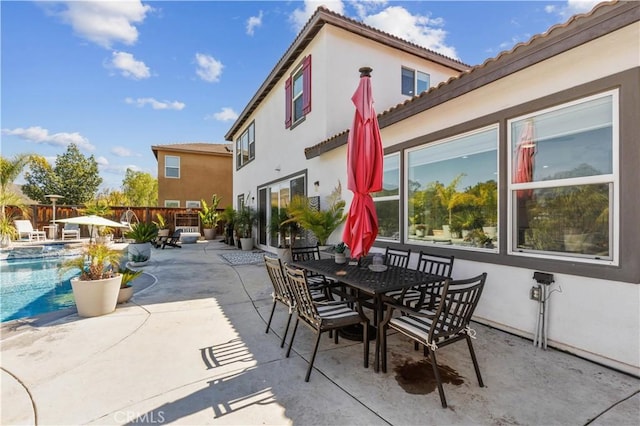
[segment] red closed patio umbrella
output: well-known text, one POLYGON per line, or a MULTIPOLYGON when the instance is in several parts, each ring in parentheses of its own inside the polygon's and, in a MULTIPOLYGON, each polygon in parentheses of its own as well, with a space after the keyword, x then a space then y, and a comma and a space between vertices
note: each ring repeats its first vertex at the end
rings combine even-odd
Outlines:
POLYGON ((359 70, 361 74, 359 85, 351 99, 356 108, 353 123, 348 135, 347 158, 347 188, 354 193, 343 233, 343 241, 349 246, 352 258, 359 258, 367 255, 378 233, 378 220, 374 202, 370 193, 382 190, 383 160, 383 150, 377 116, 374 109, 370 78, 371 68, 364 67, 359 70))
MULTIPOLYGON (((527 120, 522 130, 518 144, 516 148, 516 159, 513 176, 513 183, 527 183, 533 181, 534 157, 536 149, 534 135, 534 125, 533 120, 527 120)), ((533 190, 529 189, 530 190, 520 190, 517 192, 518 198, 530 198, 533 194, 533 190)))

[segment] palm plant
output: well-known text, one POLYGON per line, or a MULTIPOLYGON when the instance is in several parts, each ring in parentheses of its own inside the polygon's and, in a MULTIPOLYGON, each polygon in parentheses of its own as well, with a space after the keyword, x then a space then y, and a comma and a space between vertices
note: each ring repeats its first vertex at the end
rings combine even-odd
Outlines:
POLYGON ((343 212, 346 204, 344 200, 339 199, 339 187, 337 187, 329 198, 330 202, 328 208, 324 210, 316 210, 311 207, 306 197, 302 196, 294 196, 289 206, 289 214, 291 218, 282 223, 296 222, 303 228, 312 232, 318 241, 318 245, 326 245, 329 236, 347 219, 343 212))
POLYGON ((99 243, 93 243, 86 246, 83 250, 83 255, 64 262, 61 268, 62 272, 73 269, 79 269, 81 272, 79 279, 82 281, 88 281, 104 279, 114 277, 117 273, 122 255, 120 251, 109 248, 107 245, 99 243))
POLYGON ((158 228, 155 223, 151 222, 151 223, 140 222, 132 225, 131 230, 125 233, 125 237, 129 238, 134 240, 136 244, 142 243, 146 243, 152 241, 157 237, 158 233, 158 228))
POLYGON ((220 219, 220 213, 218 213, 217 209, 222 197, 218 197, 217 194, 213 194, 212 198, 211 205, 208 205, 204 199, 201 200, 202 207, 201 211, 198 212, 200 217, 203 228, 215 228, 215 227, 220 219))

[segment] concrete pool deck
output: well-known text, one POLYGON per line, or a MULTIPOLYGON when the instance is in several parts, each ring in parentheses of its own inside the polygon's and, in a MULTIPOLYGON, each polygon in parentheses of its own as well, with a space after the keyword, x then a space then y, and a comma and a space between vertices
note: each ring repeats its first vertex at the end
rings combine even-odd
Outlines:
POLYGON ((362 344, 342 339, 338 345, 324 336, 309 383, 303 381, 313 344, 313 334, 305 327, 300 326, 290 359, 279 344, 288 312, 278 305, 270 333, 264 333, 271 306, 271 287, 259 254, 241 252, 216 241, 202 244, 188 244, 179 249, 153 250, 150 264, 143 269, 158 280, 110 315, 85 320, 72 314, 49 322, 17 321, 3 327, 0 345, 1 387, 0 424, 255 424, 381 424, 404 425, 433 424, 553 424, 636 425, 640 418, 640 379, 630 376, 553 349, 539 350, 530 341, 474 323, 478 338, 474 343, 486 388, 478 387, 465 344, 452 345, 439 351, 439 361, 458 382, 444 385, 449 407, 443 410, 420 351, 398 335, 389 336, 389 373, 377 374, 362 367, 362 344))

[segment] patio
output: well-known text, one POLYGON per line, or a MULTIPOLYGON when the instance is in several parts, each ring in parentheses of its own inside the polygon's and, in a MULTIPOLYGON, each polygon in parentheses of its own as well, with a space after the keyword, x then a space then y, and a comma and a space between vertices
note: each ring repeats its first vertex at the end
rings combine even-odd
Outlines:
POLYGON ((292 354, 288 360, 278 343, 288 312, 278 306, 269 334, 263 333, 272 304, 271 289, 265 269, 255 254, 244 254, 217 241, 204 244, 184 245, 182 249, 153 250, 151 264, 143 269, 157 278, 157 283, 136 294, 132 302, 121 306, 111 315, 83 320, 72 314, 49 323, 50 317, 3 325, 0 345, 2 371, 0 424, 116 424, 135 423, 228 424, 565 424, 636 424, 640 415, 640 380, 553 349, 545 351, 533 347, 532 342, 474 323, 478 338, 474 343, 486 388, 478 387, 465 344, 454 345, 439 351, 439 362, 445 367, 451 383, 445 384, 449 408, 441 408, 435 383, 426 376, 431 369, 412 345, 397 335, 390 336, 388 374, 378 374, 362 367, 360 343, 341 339, 339 346, 324 336, 309 383, 304 382, 307 360, 313 348, 312 333, 303 326, 298 331, 292 354))

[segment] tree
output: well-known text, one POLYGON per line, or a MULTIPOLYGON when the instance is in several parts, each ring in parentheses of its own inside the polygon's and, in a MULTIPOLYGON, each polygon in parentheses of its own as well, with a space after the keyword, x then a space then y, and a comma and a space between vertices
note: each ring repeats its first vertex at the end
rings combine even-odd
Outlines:
POLYGON ((154 178, 148 173, 127 169, 122 186, 124 194, 129 200, 132 206, 156 206, 158 198, 158 184, 157 179, 154 178))
POLYGON ((115 189, 105 189, 98 194, 96 198, 99 200, 103 200, 110 206, 127 206, 131 204, 127 196, 122 191, 115 189))
POLYGON ((27 210, 20 195, 11 188, 11 185, 22 171, 29 161, 31 156, 27 154, 19 154, 10 159, 5 158, 0 156, 0 220, 8 224, 13 218, 7 218, 5 210, 6 206, 11 205, 17 206, 24 214, 27 210))
POLYGON ((44 195, 54 193, 62 196, 65 205, 82 204, 93 199, 102 181, 99 175, 97 162, 93 155, 86 157, 82 155, 75 144, 69 144, 66 152, 56 158, 55 166, 52 168, 42 156, 33 157, 29 164, 30 170, 24 173, 27 184, 23 186, 23 190, 29 197, 47 205, 50 201, 44 195))

